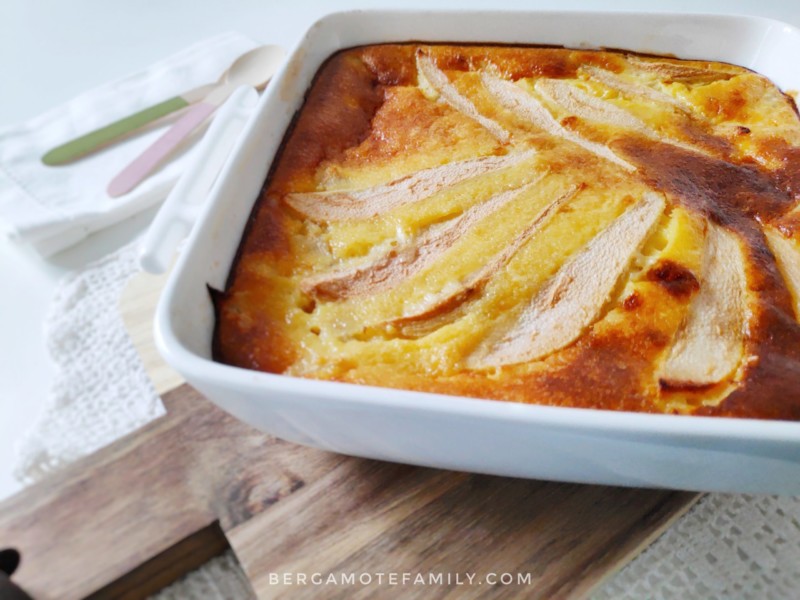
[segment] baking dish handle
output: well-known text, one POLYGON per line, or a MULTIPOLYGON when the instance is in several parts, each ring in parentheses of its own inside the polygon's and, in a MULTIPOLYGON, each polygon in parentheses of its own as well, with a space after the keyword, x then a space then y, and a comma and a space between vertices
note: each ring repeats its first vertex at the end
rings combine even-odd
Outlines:
POLYGON ((169 268, 179 244, 190 232, 208 193, 257 103, 258 95, 254 88, 247 86, 238 87, 221 108, 200 143, 197 155, 182 175, 158 212, 140 244, 138 258, 142 270, 155 274, 163 273, 169 268))

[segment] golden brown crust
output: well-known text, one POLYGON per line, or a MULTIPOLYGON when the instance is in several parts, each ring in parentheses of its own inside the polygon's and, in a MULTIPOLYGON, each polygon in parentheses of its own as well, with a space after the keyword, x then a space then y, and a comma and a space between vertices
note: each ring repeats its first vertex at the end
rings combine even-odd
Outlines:
POLYGON ((373 79, 373 75, 362 61, 351 53, 344 52, 333 56, 320 71, 303 109, 303 118, 297 121, 288 138, 270 184, 271 191, 278 193, 289 190, 300 191, 307 186, 313 189, 316 168, 325 160, 335 160, 347 149, 358 145, 370 132, 370 122, 377 108, 383 100, 382 89, 373 79))
POLYGON ((226 292, 216 295, 215 358, 225 363, 277 373, 520 402, 624 410, 800 420, 800 340, 795 283, 784 279, 800 256, 800 125, 794 103, 763 77, 733 65, 611 52, 506 46, 400 44, 367 46, 337 53, 322 66, 280 152, 253 214, 226 292), (734 331, 715 331, 703 314, 715 307, 734 331), (634 220, 648 197, 655 212, 640 227, 634 220), (703 356, 704 347, 727 353, 721 362, 703 356), (609 242, 616 228, 635 237, 609 242), (565 328, 563 313, 576 315, 565 328), (512 331, 515 344, 502 344, 512 331))

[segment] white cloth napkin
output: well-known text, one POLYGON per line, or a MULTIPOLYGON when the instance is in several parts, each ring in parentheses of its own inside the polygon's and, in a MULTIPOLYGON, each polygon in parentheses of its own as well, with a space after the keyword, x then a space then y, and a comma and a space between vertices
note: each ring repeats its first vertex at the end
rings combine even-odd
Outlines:
POLYGON ((126 218, 164 199, 193 153, 191 147, 166 164, 131 192, 118 198, 110 198, 105 191, 109 181, 162 133, 167 125, 151 130, 68 165, 48 168, 41 161, 41 157, 52 148, 109 123, 203 84, 215 82, 237 56, 256 46, 255 42, 238 33, 225 33, 195 44, 139 72, 90 91, 23 124, 0 131, 0 224, 12 237, 29 243, 44 256, 52 255, 82 240, 89 234, 126 218))

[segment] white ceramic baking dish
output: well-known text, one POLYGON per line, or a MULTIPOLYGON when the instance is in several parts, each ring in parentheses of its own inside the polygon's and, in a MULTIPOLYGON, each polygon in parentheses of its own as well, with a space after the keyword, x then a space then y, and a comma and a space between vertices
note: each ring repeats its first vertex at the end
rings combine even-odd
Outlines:
POLYGON ((525 405, 302 379, 235 368, 212 362, 210 352, 214 316, 206 286, 223 287, 248 216, 286 129, 319 65, 335 51, 355 45, 408 40, 550 44, 581 48, 605 47, 731 62, 753 69, 773 79, 783 90, 800 90, 800 31, 789 25, 761 18, 701 15, 562 12, 538 13, 501 12, 354 12, 329 15, 312 26, 267 90, 215 186, 163 292, 156 318, 156 343, 168 362, 189 382, 225 410, 260 429, 287 440, 345 454, 465 471, 564 481, 685 489, 800 494, 800 423, 657 415, 525 405))

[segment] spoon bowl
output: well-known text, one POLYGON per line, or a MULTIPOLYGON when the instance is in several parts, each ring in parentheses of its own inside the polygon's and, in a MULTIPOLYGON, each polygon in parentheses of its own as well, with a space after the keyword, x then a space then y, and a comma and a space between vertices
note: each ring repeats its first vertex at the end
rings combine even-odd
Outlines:
POLYGON ((238 57, 225 72, 220 79, 220 81, 234 86, 247 85, 260 90, 264 88, 282 61, 286 52, 280 47, 273 45, 262 45, 238 57))

